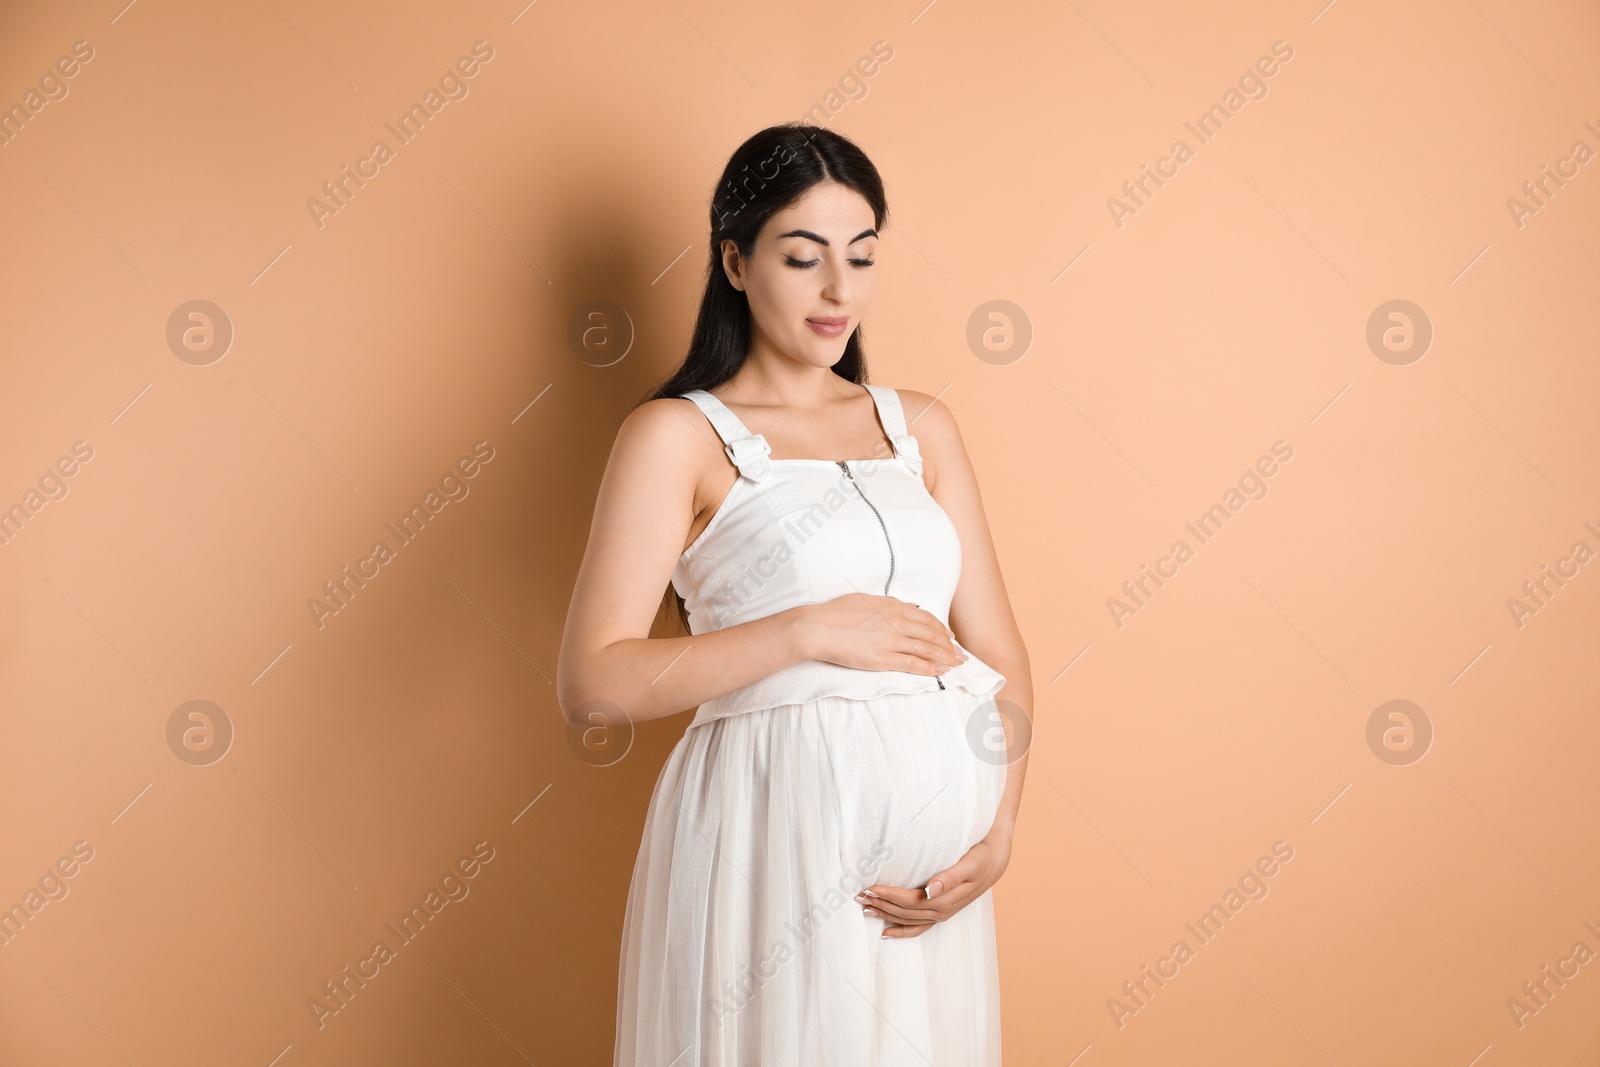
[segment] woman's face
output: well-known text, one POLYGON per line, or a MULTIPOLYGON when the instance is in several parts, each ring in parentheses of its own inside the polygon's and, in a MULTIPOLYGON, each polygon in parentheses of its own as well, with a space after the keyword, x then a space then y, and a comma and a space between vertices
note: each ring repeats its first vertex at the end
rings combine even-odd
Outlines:
POLYGON ((872 208, 859 193, 835 182, 822 182, 768 220, 759 233, 750 259, 742 259, 733 240, 723 241, 723 265, 732 284, 747 294, 756 346, 772 349, 779 355, 820 368, 832 367, 841 357, 874 294, 874 260, 878 240, 872 208))

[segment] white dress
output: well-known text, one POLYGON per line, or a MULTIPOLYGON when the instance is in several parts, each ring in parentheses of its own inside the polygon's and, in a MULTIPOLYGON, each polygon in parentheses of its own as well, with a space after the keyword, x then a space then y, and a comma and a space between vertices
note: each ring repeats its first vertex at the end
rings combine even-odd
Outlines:
MULTIPOLYGON (((886 919, 866 916, 853 896, 872 883, 919 889, 989 832, 1007 779, 993 697, 1006 678, 973 656, 941 677, 855 669, 811 659, 702 705, 668 758, 650 802, 624 917, 614 1065, 620 1067, 980 1067, 1000 1065, 999 987, 991 892, 918 937, 881 939, 886 919)), ((962 563, 958 532, 922 483, 920 454, 893 388, 867 385, 896 455, 874 460, 769 459, 770 447, 707 391, 686 393, 711 421, 741 474, 705 530, 683 554, 671 577, 696 635, 856 591, 898 597, 946 621, 962 563)))

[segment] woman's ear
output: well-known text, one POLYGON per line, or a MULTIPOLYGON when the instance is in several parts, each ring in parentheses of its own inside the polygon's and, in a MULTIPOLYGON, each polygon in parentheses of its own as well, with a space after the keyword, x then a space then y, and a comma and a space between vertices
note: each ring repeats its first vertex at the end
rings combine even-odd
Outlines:
POLYGON ((743 270, 743 260, 739 252, 737 242, 730 238, 724 238, 721 244, 721 263, 730 283, 737 290, 744 291, 743 270))

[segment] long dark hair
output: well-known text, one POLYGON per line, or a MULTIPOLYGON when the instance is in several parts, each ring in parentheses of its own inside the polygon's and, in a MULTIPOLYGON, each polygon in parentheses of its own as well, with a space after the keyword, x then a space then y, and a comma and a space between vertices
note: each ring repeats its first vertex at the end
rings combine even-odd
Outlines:
MULTIPOLYGON (((732 238, 743 257, 752 256, 757 236, 770 217, 798 199, 817 184, 830 180, 858 192, 873 209, 875 229, 882 230, 889 214, 879 171, 855 143, 833 130, 797 121, 766 127, 745 140, 732 155, 714 189, 710 205, 709 253, 704 289, 690 346, 681 365, 667 380, 652 386, 637 404, 666 397, 678 397, 696 388, 709 390, 734 376, 748 357, 753 332, 747 294, 732 285, 722 265, 721 243, 732 238)), ((866 367, 859 323, 832 371, 857 385, 866 382, 866 367)), ((690 629, 683 599, 669 586, 684 632, 690 629)))

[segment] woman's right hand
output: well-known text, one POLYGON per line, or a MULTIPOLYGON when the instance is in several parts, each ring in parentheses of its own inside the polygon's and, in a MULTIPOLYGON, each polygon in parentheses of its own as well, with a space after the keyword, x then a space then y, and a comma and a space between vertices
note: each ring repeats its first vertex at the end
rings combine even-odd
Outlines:
POLYGON ((953 633, 931 612, 892 596, 852 593, 797 609, 797 642, 808 658, 866 670, 894 670, 936 677, 968 658, 968 654, 956 646, 953 633))

